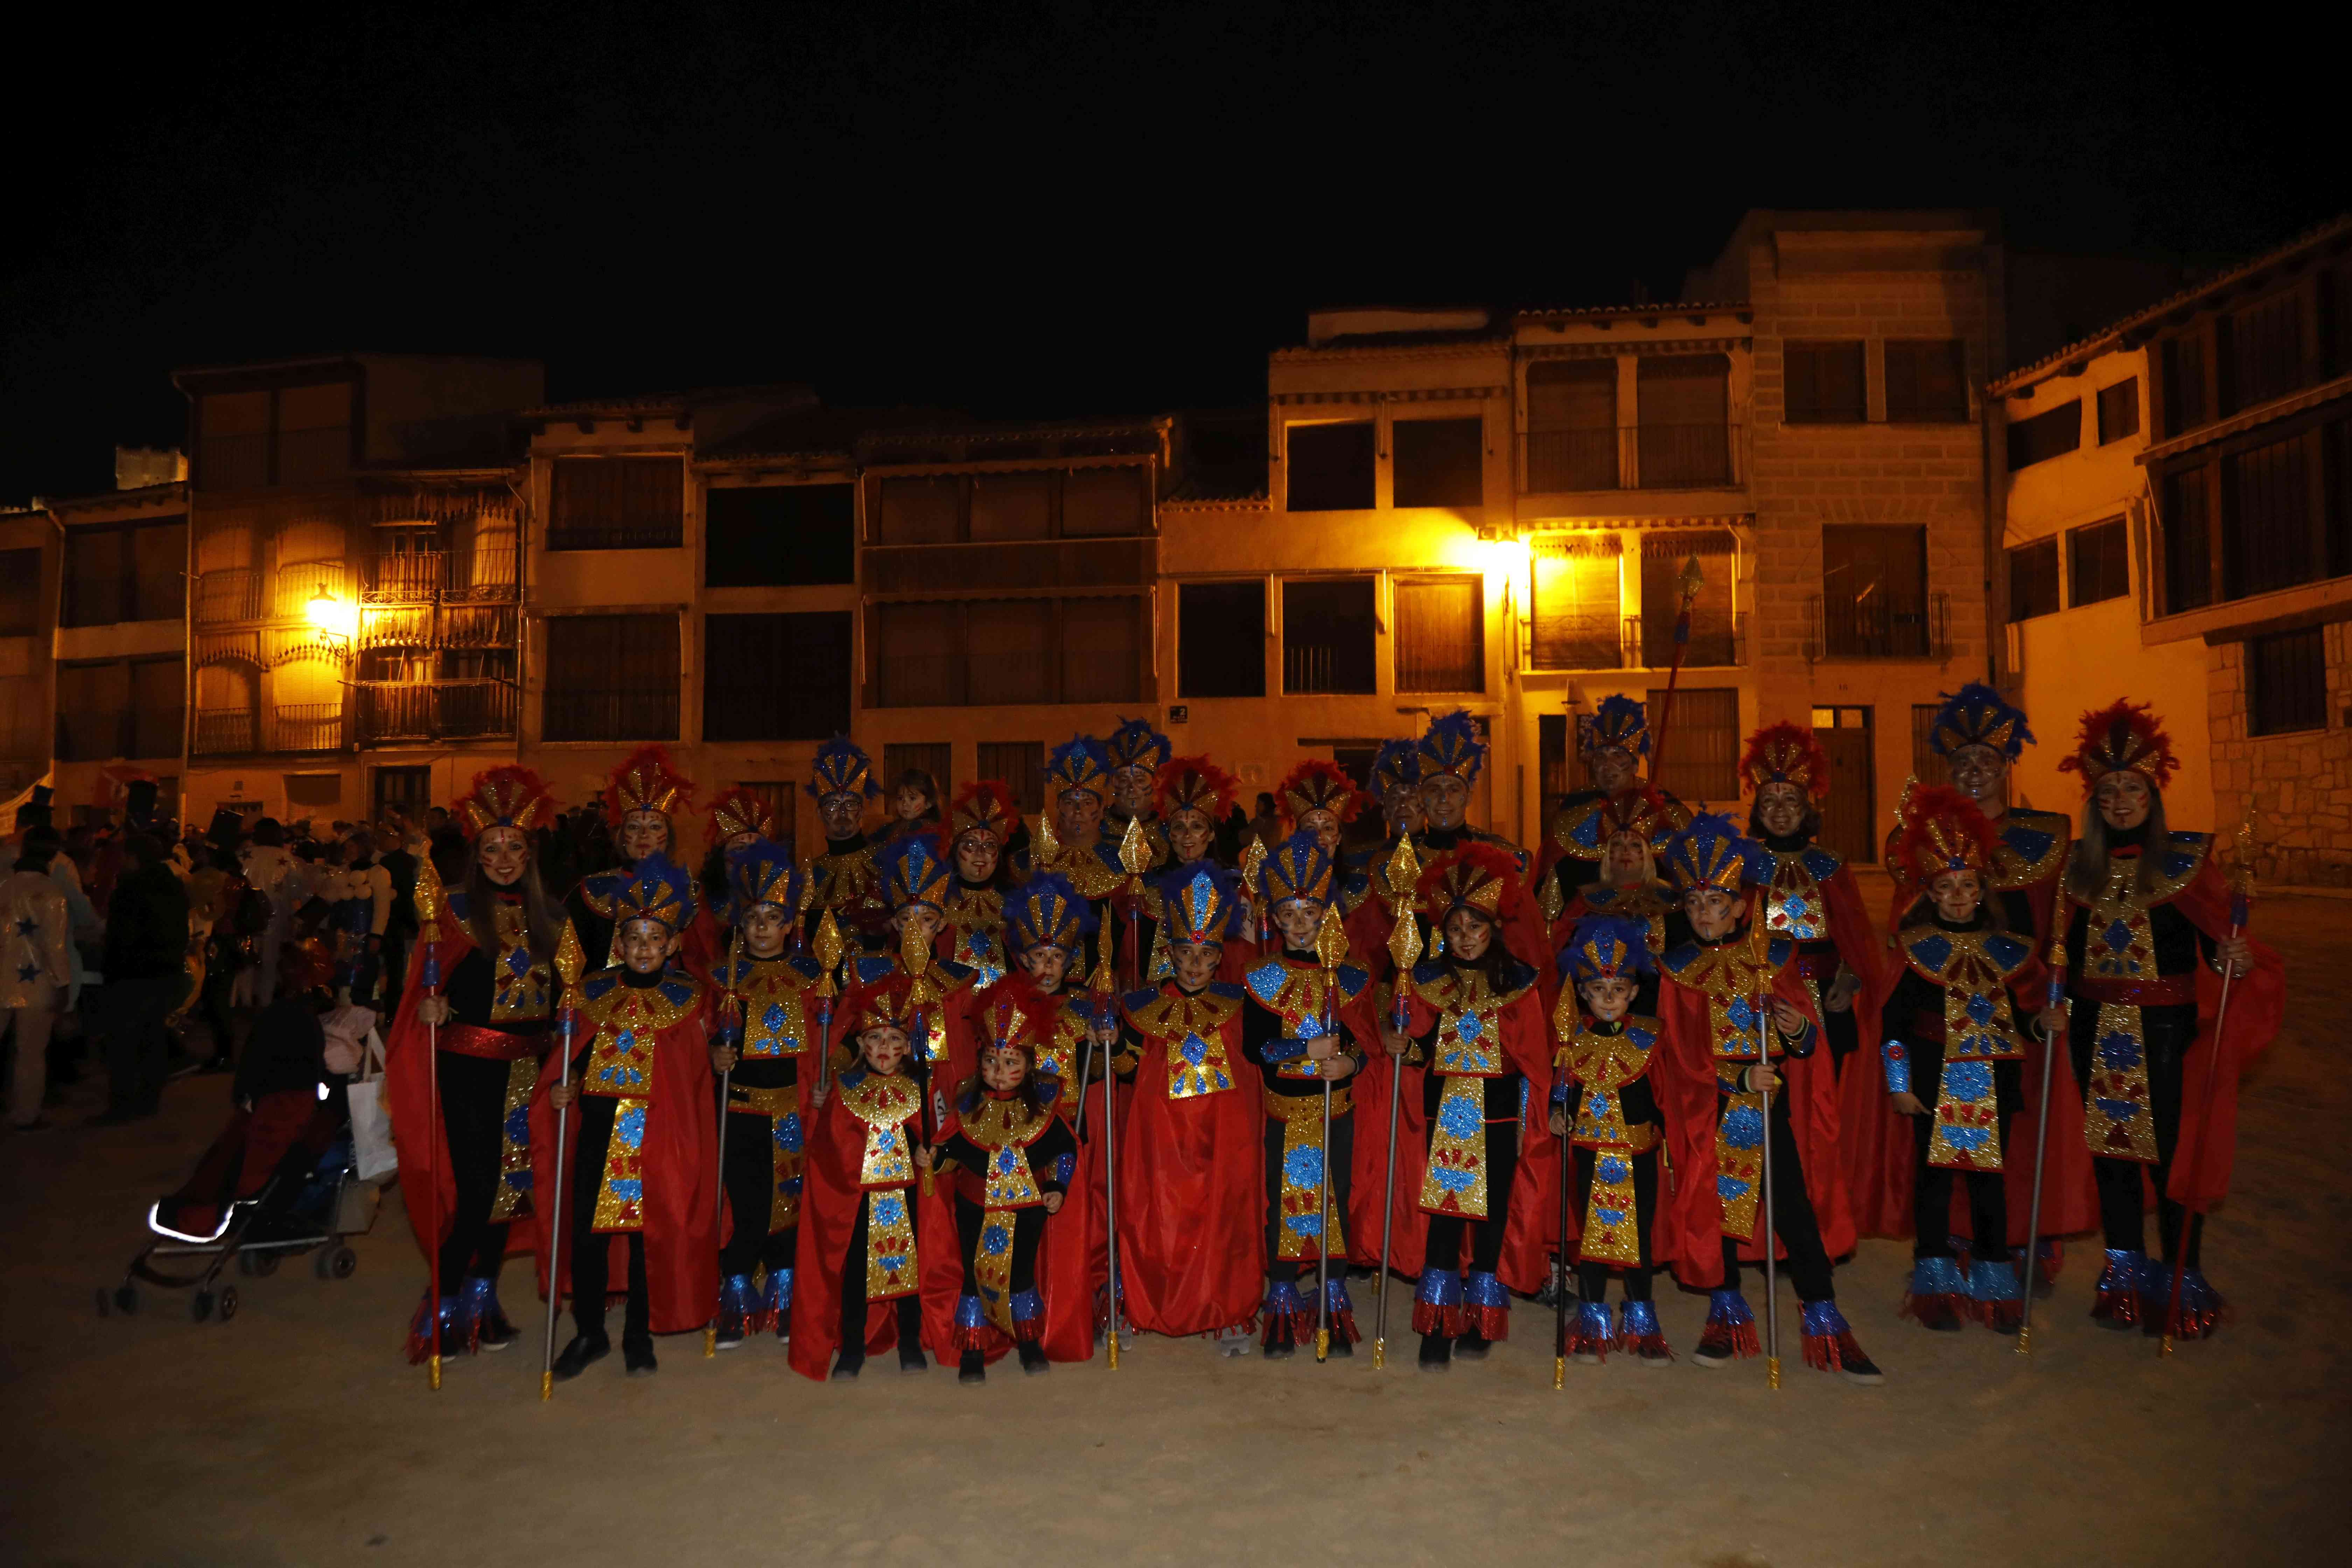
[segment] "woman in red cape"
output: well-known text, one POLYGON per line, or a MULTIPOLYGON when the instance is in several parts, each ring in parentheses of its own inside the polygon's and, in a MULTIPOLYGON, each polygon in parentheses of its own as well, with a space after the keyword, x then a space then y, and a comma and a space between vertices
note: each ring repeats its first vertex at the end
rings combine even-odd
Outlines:
POLYGON ((1222 868, 1196 864, 1160 884, 1172 975, 1158 985, 1131 992, 1122 1000, 1126 1043, 1137 1057, 1130 1116, 1122 1125, 1118 1154, 1119 1260, 1125 1313, 1138 1330, 1173 1336, 1214 1333, 1245 1345, 1261 1292, 1259 1204, 1263 1188, 1262 1111, 1255 1075, 1243 1070, 1243 987, 1217 979, 1223 947, 1243 918, 1238 875, 1222 868))

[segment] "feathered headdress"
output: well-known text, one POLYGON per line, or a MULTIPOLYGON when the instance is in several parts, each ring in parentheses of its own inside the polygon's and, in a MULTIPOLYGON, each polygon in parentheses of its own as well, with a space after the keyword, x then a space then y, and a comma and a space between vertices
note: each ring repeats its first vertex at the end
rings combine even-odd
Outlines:
POLYGON ((860 1034, 878 1028, 895 1028, 913 1037, 918 1010, 913 1000, 914 977, 898 970, 857 989, 851 1005, 855 1018, 854 1032, 860 1034))
POLYGON ((2012 763, 2033 738, 2023 711, 2006 701, 1995 689, 1982 682, 1969 682, 1955 693, 1939 694, 1942 702, 1930 725, 1929 746, 1937 756, 1948 757, 1963 747, 1976 745, 1990 747, 2012 763))
POLYGON ((1742 835, 1730 818, 1721 814, 1703 813, 1668 841, 1663 855, 1664 872, 1679 892, 1708 888, 1737 895, 1745 887, 1768 883, 1776 862, 1761 844, 1742 835))
POLYGON ((1084 937, 1095 931, 1097 922, 1093 908, 1065 876, 1055 872, 1041 872, 1007 895, 1003 905, 1009 949, 1016 953, 1042 946, 1058 946, 1076 953, 1084 937))
POLYGON ((894 910, 917 903, 942 908, 951 871, 935 829, 908 834, 890 847, 885 875, 887 898, 894 910))
POLYGON ((1333 858, 1322 848, 1315 833, 1302 831, 1294 833, 1265 855, 1258 871, 1256 890, 1269 911, 1286 900, 1301 899, 1321 903, 1328 902, 1334 876, 1333 858))
POLYGON ((1587 756, 1602 748, 1620 748, 1635 757, 1646 756, 1650 742, 1645 704, 1617 693, 1601 699, 1591 715, 1579 715, 1580 752, 1587 756))
POLYGON ((1418 746, 1412 741, 1391 739, 1381 742, 1369 770, 1372 789, 1383 799, 1394 789, 1418 787, 1422 774, 1422 763, 1418 746))
POLYGON ((1438 925, 1456 908, 1470 907, 1498 923, 1511 918, 1518 909, 1524 889, 1513 856, 1490 845, 1471 843, 1439 858, 1423 872, 1415 889, 1415 908, 1438 925))
POLYGON ((1296 830, 1301 819, 1310 810, 1328 811, 1343 825, 1354 817, 1360 799, 1350 778, 1333 763, 1318 759, 1301 761, 1277 784, 1275 792, 1280 823, 1286 830, 1296 830))
POLYGON ((1830 759, 1811 730, 1785 721, 1760 729, 1749 736, 1739 766, 1749 793, 1758 792, 1768 782, 1795 784, 1816 801, 1827 798, 1830 784, 1830 759))
POLYGON ((637 920, 656 921, 674 934, 683 931, 695 914, 695 895, 691 875, 659 851, 636 860, 614 899, 615 928, 622 928, 637 920))
POLYGON ((1186 810, 1201 811, 1213 825, 1222 822, 1234 806, 1240 789, 1240 781, 1204 755, 1171 758, 1161 764, 1155 777, 1154 810, 1163 822, 1177 812, 1186 810))
POLYGON ((883 793, 872 775, 871 757, 846 736, 838 733, 819 747, 812 764, 812 777, 804 787, 810 797, 821 803, 831 795, 848 794, 868 801, 883 793))
POLYGON ((1156 771, 1171 755, 1172 746, 1168 737, 1155 730, 1148 721, 1141 719, 1124 719, 1103 744, 1111 770, 1138 767, 1156 771))
POLYGON ((1013 793, 1004 783, 995 780, 978 780, 965 785, 954 797, 949 811, 949 828, 951 843, 975 832, 992 837, 1001 848, 1021 826, 1022 817, 1013 793))
POLYGON ((1631 978, 1654 972, 1644 923, 1618 916, 1592 915, 1580 920, 1558 958, 1559 973, 1577 985, 1595 979, 1631 978))
POLYGON ((469 841, 492 826, 518 829, 527 833, 549 825, 558 812, 557 803, 539 775, 528 767, 506 763, 475 774, 469 792, 454 802, 451 812, 469 841))
POLYGON ((1102 742, 1090 736, 1076 735, 1050 753, 1045 772, 1045 782, 1055 795, 1072 790, 1085 790, 1101 799, 1107 796, 1111 763, 1102 742))
POLYGON ((761 902, 783 910, 787 922, 797 917, 803 887, 803 876, 791 855, 772 840, 763 837, 726 852, 727 883, 737 915, 761 902))
POLYGON ((1239 931, 1244 914, 1239 874, 1221 867, 1203 865, 1162 879, 1161 886, 1166 916, 1165 939, 1172 943, 1223 943, 1239 931))
POLYGON ((737 784, 722 792, 709 805, 707 819, 708 841, 714 846, 724 846, 730 838, 747 832, 766 839, 782 839, 783 824, 779 811, 748 785, 737 784))
POLYGON ((2149 705, 2120 700, 2109 707, 2084 713, 2074 755, 2061 760, 2060 770, 2080 773, 2087 795, 2105 774, 2124 769, 2137 773, 2156 790, 2161 791, 2179 766, 2170 741, 2149 705))
POLYGON ((672 817, 691 808, 692 782, 674 768, 666 748, 656 743, 639 747, 611 773, 606 793, 606 816, 611 827, 620 828, 629 813, 645 809, 672 817))
POLYGON ((1475 720, 1465 710, 1457 710, 1433 718, 1418 745, 1422 779, 1425 782, 1443 773, 1460 776, 1466 783, 1474 783, 1482 768, 1487 747, 1477 738, 1475 720))
POLYGON ((1948 870, 1972 869, 1981 872, 1990 868, 1998 849, 1998 837, 1974 800, 1948 785, 1924 785, 1915 779, 1907 784, 1896 806, 1898 831, 1891 872, 1901 889, 1922 889, 1937 875, 1948 870))
POLYGON ((1622 791, 1599 802, 1597 812, 1597 842, 1604 850, 1609 839, 1622 832, 1639 837, 1654 852, 1662 850, 1676 831, 1668 802, 1655 787, 1646 784, 1622 791))
POLYGON ((1024 1003, 1017 987, 999 984, 989 989, 988 1002, 974 1019, 981 1037, 976 1043, 977 1049, 1029 1047, 1034 1051, 1037 1045, 1036 1025, 1024 1003))

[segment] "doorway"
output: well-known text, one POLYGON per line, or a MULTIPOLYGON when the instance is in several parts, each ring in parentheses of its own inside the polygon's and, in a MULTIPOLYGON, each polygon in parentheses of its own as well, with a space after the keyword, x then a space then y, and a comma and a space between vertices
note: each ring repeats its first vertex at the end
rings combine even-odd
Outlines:
POLYGON ((1819 842, 1851 865, 1872 865, 1877 862, 1872 710, 1868 706, 1814 707, 1812 713, 1815 736, 1830 761, 1830 788, 1822 805, 1819 842))

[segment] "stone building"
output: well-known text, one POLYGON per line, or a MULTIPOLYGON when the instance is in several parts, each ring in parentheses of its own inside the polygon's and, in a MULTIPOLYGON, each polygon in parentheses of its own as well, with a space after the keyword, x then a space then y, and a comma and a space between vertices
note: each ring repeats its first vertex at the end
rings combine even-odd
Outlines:
POLYGON ((2352 885, 2352 659, 2344 623, 2352 616, 2352 218, 2338 220, 2124 319, 1993 383, 2008 631, 2004 665, 2043 738, 2018 774, 2034 798, 2072 810, 2080 791, 2055 772, 2082 710, 2127 696, 2154 704, 2183 760, 2166 805, 2175 826, 2227 830, 2252 810, 2263 877, 2290 883, 2352 885))

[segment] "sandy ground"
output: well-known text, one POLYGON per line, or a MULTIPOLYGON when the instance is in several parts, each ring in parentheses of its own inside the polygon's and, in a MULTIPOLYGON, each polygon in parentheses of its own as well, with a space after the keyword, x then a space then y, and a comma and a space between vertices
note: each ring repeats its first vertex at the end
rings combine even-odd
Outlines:
MULTIPOLYGON (((423 1277, 395 1199, 359 1242, 356 1278, 321 1283, 302 1259, 241 1288, 234 1323, 192 1324, 184 1296, 149 1291, 136 1318, 100 1321, 91 1300, 138 1245, 147 1202, 177 1183, 221 1118, 224 1079, 177 1084, 159 1123, 0 1140, 6 1276, 0 1321, 0 1561, 47 1563, 478 1563, 772 1561, 809 1552, 854 1561, 1234 1562, 1640 1561, 1682 1564, 2283 1562, 2333 1555, 2347 1509, 2330 1477, 2352 1430, 2342 1306, 2352 1285, 2341 1189, 2352 1111, 2337 1021, 2352 1005, 2352 903, 2278 898, 2263 906, 2264 931, 2288 952, 2294 1021, 2247 1088, 2236 1193, 2210 1226, 2207 1262, 2237 1311, 2223 1337, 2160 1363, 2153 1341, 2095 1331, 2086 1318, 2096 1243, 2078 1247, 2025 1359, 1985 1331, 1933 1337, 1895 1318, 1908 1247, 1873 1242, 1839 1275, 1842 1302, 1890 1379, 1874 1392, 1803 1368, 1790 1339, 1785 1390, 1768 1393, 1762 1365, 1571 1368, 1566 1393, 1551 1390, 1549 1314, 1520 1302, 1512 1342, 1442 1379, 1415 1375, 1403 1289, 1391 1293, 1391 1364, 1221 1362, 1204 1343, 1144 1340, 1113 1374, 1100 1362, 960 1390, 948 1371, 823 1386, 793 1376, 773 1342, 706 1361, 695 1338, 663 1341, 657 1378, 625 1381, 615 1357, 541 1403, 537 1342, 452 1366, 437 1396, 396 1352, 423 1277)), ((1678 1350, 1695 1343, 1705 1299, 1669 1293, 1662 1315, 1678 1350)))

